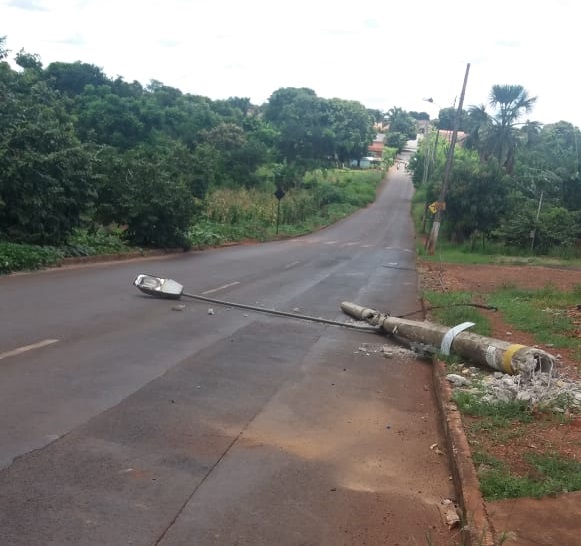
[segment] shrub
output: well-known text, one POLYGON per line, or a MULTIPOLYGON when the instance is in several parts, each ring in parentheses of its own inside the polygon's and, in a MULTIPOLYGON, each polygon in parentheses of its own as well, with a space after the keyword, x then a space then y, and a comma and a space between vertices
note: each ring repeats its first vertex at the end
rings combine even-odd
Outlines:
POLYGON ((54 247, 41 247, 32 245, 11 243, 7 242, 0 242, 0 273, 3 274, 21 270, 35 270, 44 267, 57 264, 63 257, 63 253, 54 247))

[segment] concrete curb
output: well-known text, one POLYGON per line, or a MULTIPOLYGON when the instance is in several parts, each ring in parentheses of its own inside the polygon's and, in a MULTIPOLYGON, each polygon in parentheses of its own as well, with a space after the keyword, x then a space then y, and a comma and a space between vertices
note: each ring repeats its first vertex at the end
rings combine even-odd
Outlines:
POLYGON ((494 546, 495 542, 494 530, 489 517, 484 500, 480 492, 479 481, 473 464, 471 451, 464 430, 460 413, 452 400, 452 389, 446 378, 445 364, 435 358, 433 362, 433 379, 437 402, 440 413, 454 485, 463 517, 463 539, 466 545, 481 546, 494 546))
POLYGON ((89 256, 63 258, 56 267, 61 267, 69 265, 88 264, 92 264, 115 261, 120 261, 158 256, 162 256, 168 254, 174 254, 179 251, 151 250, 153 251, 139 251, 122 253, 93 255, 89 256))

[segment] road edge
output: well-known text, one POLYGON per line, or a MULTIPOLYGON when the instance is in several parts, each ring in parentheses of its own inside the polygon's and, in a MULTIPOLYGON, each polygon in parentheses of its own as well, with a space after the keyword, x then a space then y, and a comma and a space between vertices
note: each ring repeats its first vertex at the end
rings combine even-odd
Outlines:
POLYGON ((452 399, 452 389, 446 377, 445 363, 434 357, 433 362, 433 380, 438 408, 444 433, 452 477, 457 496, 457 500, 462 512, 462 531, 463 539, 467 545, 482 546, 494 546, 495 542, 494 530, 483 498, 480 491, 479 482, 473 463, 472 455, 467 438, 465 434, 460 413, 452 399))

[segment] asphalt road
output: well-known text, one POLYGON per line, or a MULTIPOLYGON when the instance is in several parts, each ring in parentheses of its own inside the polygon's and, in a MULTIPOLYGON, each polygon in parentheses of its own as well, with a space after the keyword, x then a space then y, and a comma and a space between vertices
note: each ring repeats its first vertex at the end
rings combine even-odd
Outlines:
POLYGON ((173 278, 191 293, 337 320, 347 320, 338 307, 344 299, 400 315, 418 309, 413 232, 408 210, 412 189, 408 174, 393 167, 375 204, 327 229, 310 236, 269 244, 246 245, 153 259, 75 267, 0 278, 0 545, 5 546, 231 545, 274 546, 400 545, 425 544, 427 531, 438 541, 449 537, 440 513, 440 501, 453 495, 446 458, 429 447, 441 442, 431 384, 429 364, 394 350, 394 358, 385 358, 378 348, 390 342, 379 335, 190 301, 182 312, 171 309, 176 303, 142 296, 131 284, 138 272, 173 278))

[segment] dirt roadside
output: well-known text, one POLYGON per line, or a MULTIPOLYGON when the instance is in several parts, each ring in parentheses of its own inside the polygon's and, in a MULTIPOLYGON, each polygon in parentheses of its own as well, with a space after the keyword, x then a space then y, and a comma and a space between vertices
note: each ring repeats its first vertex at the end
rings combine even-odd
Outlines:
MULTIPOLYGON (((436 382, 440 381, 442 398, 441 405, 445 415, 444 425, 447 429, 450 455, 454 461, 468 512, 472 511, 475 523, 481 526, 490 526, 493 530, 492 536, 476 544, 493 544, 505 532, 509 532, 512 538, 506 543, 521 546, 577 546, 581 535, 581 492, 571 493, 539 499, 526 498, 484 502, 480 494, 476 470, 472 462, 469 442, 482 442, 482 437, 475 438, 466 427, 470 421, 461 417, 450 400, 451 390, 443 378, 444 371, 443 364, 436 376, 436 382)), ((486 294, 506 285, 529 289, 541 289, 551 285, 562 290, 570 290, 581 284, 581 271, 534 266, 467 265, 420 262, 418 266, 423 289, 440 292, 465 291, 477 296, 486 294)), ((581 418, 578 414, 557 425, 553 421, 538 419, 504 445, 484 445, 490 452, 504 461, 516 474, 526 472, 525 455, 537 452, 551 452, 560 454, 577 461, 581 461, 581 418)), ((575 361, 571 350, 543 346, 537 343, 531 334, 518 331, 504 319, 501 312, 485 312, 492 326, 491 336, 527 345, 536 345, 554 354, 559 353, 558 375, 580 381, 579 362, 575 361)), ((575 324, 581 324, 581 311, 574 309, 568 314, 575 324)), ((574 336, 581 336, 579 327, 574 336)))

